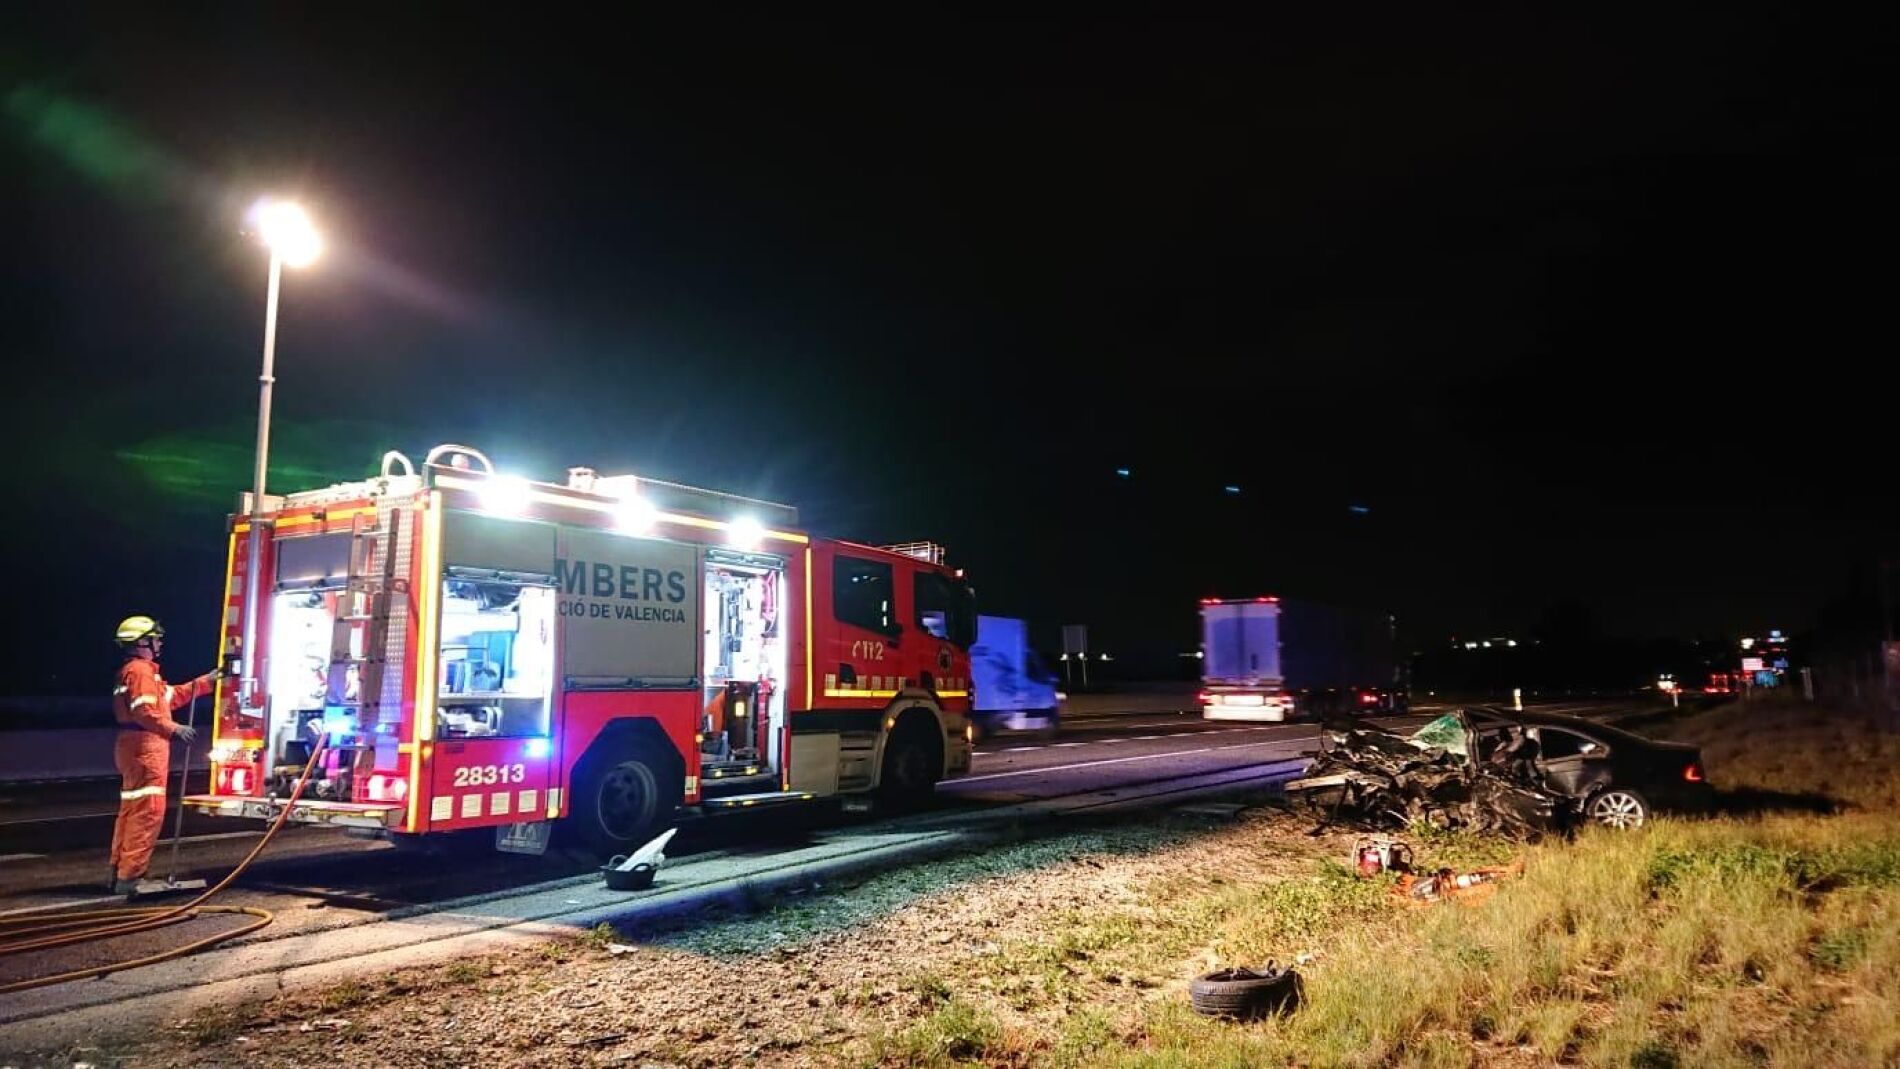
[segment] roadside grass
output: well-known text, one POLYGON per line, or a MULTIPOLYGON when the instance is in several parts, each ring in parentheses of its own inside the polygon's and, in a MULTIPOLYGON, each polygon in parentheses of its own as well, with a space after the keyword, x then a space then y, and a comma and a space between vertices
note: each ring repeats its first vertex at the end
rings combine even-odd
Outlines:
POLYGON ((1771 694, 1693 714, 1651 729, 1655 734, 1700 746, 1713 783, 1724 791, 1788 796, 1824 798, 1872 810, 1900 810, 1900 776, 1886 770, 1900 768, 1900 716, 1874 707, 1811 704, 1791 695, 1771 694))
MULTIPOLYGON (((1705 750, 1718 785, 1786 794, 1827 792, 1860 808, 1837 815, 1800 812, 1657 821, 1634 834, 1587 829, 1574 840, 1526 847, 1527 873, 1482 902, 1411 908, 1392 899, 1386 881, 1357 879, 1342 863, 1322 858, 1284 880, 1239 883, 1205 872, 1156 883, 1119 908, 1053 916, 1042 932, 961 967, 955 994, 915 1024, 872 1045, 879 1064, 1035 1064, 1146 1067, 1313 1065, 1859 1066, 1900 1063, 1900 816, 1886 800, 1900 798, 1900 755, 1874 715, 1822 719, 1805 707, 1721 710, 1687 721, 1690 731, 1747 742, 1705 750), (1302 1008, 1285 1018, 1242 1024, 1198 1017, 1187 1007, 1186 980, 1210 968, 1294 958, 1309 953, 1302 1008)), ((1420 832, 1411 837, 1421 865, 1465 868, 1502 859, 1508 848, 1481 839, 1420 832)))
POLYGON ((1900 1059, 1900 821, 1887 814, 1656 823, 1638 834, 1587 831, 1574 842, 1531 847, 1527 873, 1484 902, 1413 909, 1391 900, 1386 882, 1361 880, 1327 860, 1307 876, 1254 887, 1187 880, 1152 889, 1144 906, 1126 913, 1053 918, 1046 937, 1017 943, 963 971, 958 993, 875 1049, 878 1064, 1037 1064, 1159 1067, 1281 1065, 1453 1065, 1520 1060, 1608 1065, 1875 1065, 1900 1059), (1186 1007, 1185 980, 1208 967, 1286 959, 1311 952, 1302 1008, 1287 1018, 1246 1024, 1199 1018, 1186 1007))

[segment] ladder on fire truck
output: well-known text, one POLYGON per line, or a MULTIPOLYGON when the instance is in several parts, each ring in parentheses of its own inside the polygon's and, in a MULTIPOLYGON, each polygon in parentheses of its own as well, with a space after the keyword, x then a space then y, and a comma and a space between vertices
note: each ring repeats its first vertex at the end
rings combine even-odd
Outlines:
POLYGON ((339 596, 333 625, 325 694, 326 721, 334 710, 346 710, 349 720, 348 738, 330 740, 329 750, 351 753, 350 772, 341 789, 352 792, 358 775, 367 776, 374 763, 391 613, 391 595, 396 586, 396 557, 401 511, 387 512, 387 530, 373 511, 351 517, 351 540, 345 585, 339 596))

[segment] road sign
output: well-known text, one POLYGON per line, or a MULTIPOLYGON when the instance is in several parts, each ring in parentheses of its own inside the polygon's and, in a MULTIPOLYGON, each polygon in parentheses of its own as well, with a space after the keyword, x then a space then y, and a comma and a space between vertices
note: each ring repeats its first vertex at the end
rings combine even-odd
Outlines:
POLYGON ((1063 652, 1067 654, 1087 654, 1087 625, 1064 625, 1062 629, 1063 652))

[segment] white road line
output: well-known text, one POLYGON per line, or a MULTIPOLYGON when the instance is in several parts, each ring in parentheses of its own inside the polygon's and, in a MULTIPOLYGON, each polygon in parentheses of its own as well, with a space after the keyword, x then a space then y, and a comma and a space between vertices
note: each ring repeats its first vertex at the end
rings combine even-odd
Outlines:
POLYGON ((0 863, 4 863, 13 861, 45 858, 46 855, 37 853, 15 853, 11 854, 0 855, 0 863))
MULTIPOLYGON (((182 837, 181 842, 192 842, 222 840, 254 837, 262 835, 264 831, 254 830, 244 830, 182 837)), ((160 841, 168 843, 173 840, 165 839, 160 841)))
POLYGON ((1039 750, 1045 747, 1040 746, 1020 746, 1003 749, 995 752, 1004 753, 1025 752, 1039 750))
POLYGON ((1052 748, 1058 748, 1077 747, 1087 745, 1087 743, 1079 742, 1054 743, 1052 748))
POLYGON ((1206 753, 1211 752, 1278 744, 1298 740, 1292 739, 1276 739, 1201 748, 1192 750, 1143 755, 983 775, 959 777, 946 782, 953 784, 959 784, 1027 775, 1039 775, 1060 771, 1206 753))
POLYGON ((1169 736, 1149 735, 1147 736, 1141 736, 1133 737, 1132 741, 1147 741, 1160 740, 1169 736))
POLYGON ((93 818, 116 817, 117 811, 111 811, 100 813, 86 813, 37 818, 27 818, 4 821, 0 821, 0 826, 11 826, 58 822, 93 818))
POLYGON ((82 906, 99 905, 111 903, 124 904, 127 898, 123 894, 110 896, 55 900, 36 905, 0 911, 0 917, 44 912, 82 906))

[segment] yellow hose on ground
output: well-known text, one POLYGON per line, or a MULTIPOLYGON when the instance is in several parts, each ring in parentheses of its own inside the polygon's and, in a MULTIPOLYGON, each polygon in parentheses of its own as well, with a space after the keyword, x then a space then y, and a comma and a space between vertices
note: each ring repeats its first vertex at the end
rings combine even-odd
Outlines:
POLYGON ((66 946, 151 930, 212 914, 247 915, 255 919, 250 923, 145 957, 0 984, 0 995, 89 978, 165 961, 261 929, 275 918, 269 911, 252 907, 204 906, 207 901, 224 890, 254 862, 286 822, 327 744, 327 735, 320 735, 288 800, 256 846, 228 875, 187 903, 169 907, 119 907, 78 911, 43 917, 0 918, 0 957, 66 946))

